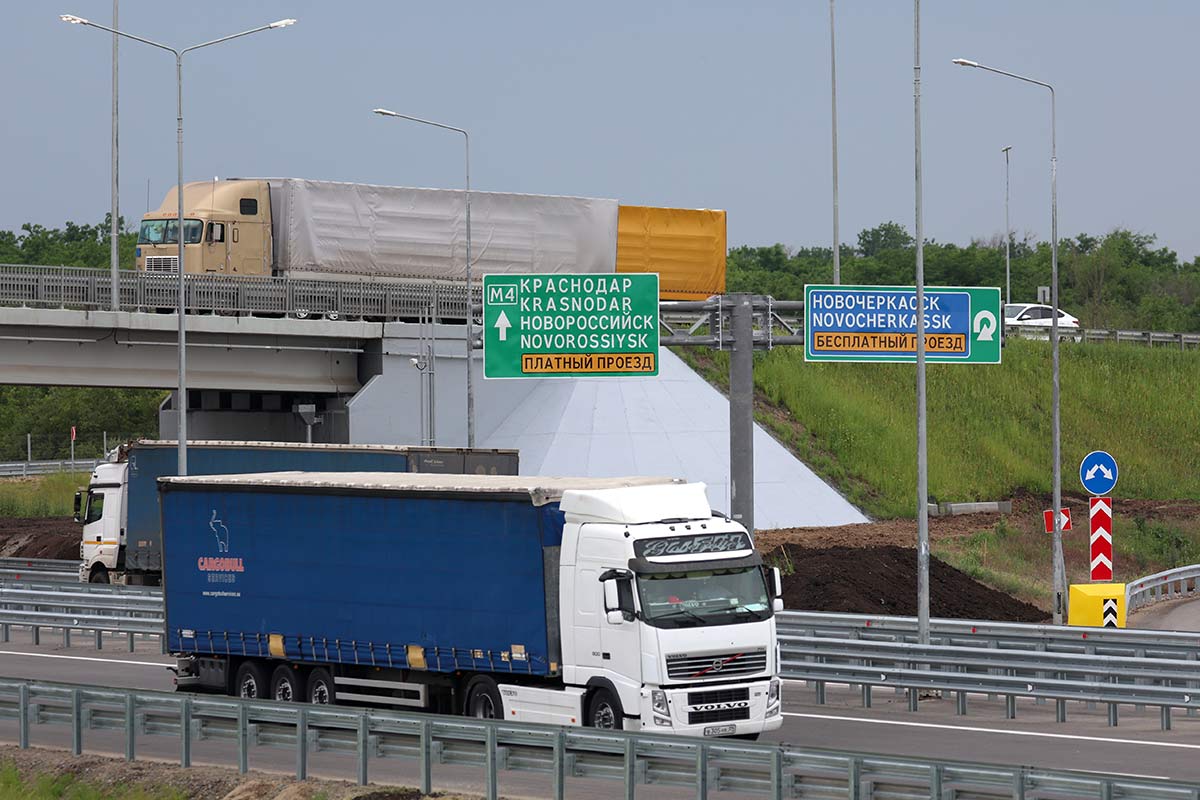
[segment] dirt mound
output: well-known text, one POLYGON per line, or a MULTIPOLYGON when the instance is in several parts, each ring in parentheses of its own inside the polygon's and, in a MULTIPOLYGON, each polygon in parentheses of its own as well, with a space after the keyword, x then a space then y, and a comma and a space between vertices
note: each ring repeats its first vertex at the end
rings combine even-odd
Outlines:
POLYGON ((69 518, 18 518, 6 517, 0 519, 0 557, 18 556, 27 558, 78 559, 80 551, 80 527, 69 518))
MULTIPOLYGON (((790 563, 793 571, 783 577, 785 609, 906 616, 916 616, 917 559, 915 550, 896 546, 808 548, 788 543, 767 556, 768 563, 790 563)), ((1046 612, 978 582, 965 573, 931 556, 930 563, 930 614, 935 617, 1023 622, 1041 622, 1047 619, 1046 612)))

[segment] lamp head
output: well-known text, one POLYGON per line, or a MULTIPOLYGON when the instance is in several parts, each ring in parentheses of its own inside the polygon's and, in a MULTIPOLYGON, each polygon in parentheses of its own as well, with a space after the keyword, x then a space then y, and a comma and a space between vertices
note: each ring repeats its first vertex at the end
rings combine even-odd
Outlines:
POLYGON ((283 19, 269 24, 268 27, 272 29, 288 27, 296 23, 296 19, 288 18, 290 19, 283 19))
POLYGON ((1002 148, 1002 152, 1004 153, 1008 153, 1012 148, 1012 146, 1007 146, 1002 148))
POLYGON ((78 24, 87 25, 90 23, 87 19, 71 14, 62 14, 59 18, 63 21, 72 24, 78 24))
POLYGON ((978 63, 970 60, 959 58, 951 60, 953 64, 966 67, 979 67, 978 63))
POLYGON ((390 110, 382 108, 375 108, 372 112, 378 115, 394 117, 398 115, 390 110))

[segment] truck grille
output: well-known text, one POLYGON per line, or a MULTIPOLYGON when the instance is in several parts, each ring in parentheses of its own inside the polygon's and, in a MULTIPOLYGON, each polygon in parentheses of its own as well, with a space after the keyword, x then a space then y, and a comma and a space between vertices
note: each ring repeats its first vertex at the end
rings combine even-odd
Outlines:
POLYGON ((739 708, 689 712, 688 719, 688 725, 745 720, 750 719, 750 711, 748 707, 739 708))
POLYGON ((666 660, 668 676, 672 679, 684 680, 700 678, 712 678, 723 676, 750 674, 765 671, 767 662, 767 654, 765 650, 691 655, 668 656, 666 660))
POLYGON ((147 271, 164 272, 177 272, 178 256, 175 256, 147 256, 145 260, 145 267, 147 271))
POLYGON ((689 692, 687 696, 687 702, 689 706, 744 701, 749 700, 749 687, 705 691, 689 692))

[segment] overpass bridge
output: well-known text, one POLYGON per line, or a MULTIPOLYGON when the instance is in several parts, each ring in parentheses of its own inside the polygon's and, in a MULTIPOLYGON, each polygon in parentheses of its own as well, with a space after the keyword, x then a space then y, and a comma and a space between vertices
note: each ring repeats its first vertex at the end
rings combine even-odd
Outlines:
MULTIPOLYGON (((304 440, 308 431, 294 408, 311 402, 322 421, 310 431, 315 442, 465 445, 465 286, 420 282, 340 282, 189 274, 186 281, 188 368, 187 424, 191 438, 304 440)), ((729 406, 724 397, 670 352, 663 350, 659 376, 565 380, 476 381, 476 440, 479 447, 517 447, 525 474, 664 474, 705 481, 715 508, 729 510, 729 406)), ((176 275, 127 272, 119 278, 120 309, 112 312, 109 273, 89 269, 0 265, 0 383, 173 389, 176 385, 176 275)), ((754 427, 755 518, 760 527, 843 524, 866 518, 761 428, 754 427)), ((663 344, 721 344, 719 329, 709 327, 711 304, 663 304, 659 314, 663 344)), ((778 312, 762 313, 754 335, 782 343, 795 341, 795 325, 778 312)), ((171 439, 177 430, 178 399, 172 394, 161 407, 159 436, 171 439)))

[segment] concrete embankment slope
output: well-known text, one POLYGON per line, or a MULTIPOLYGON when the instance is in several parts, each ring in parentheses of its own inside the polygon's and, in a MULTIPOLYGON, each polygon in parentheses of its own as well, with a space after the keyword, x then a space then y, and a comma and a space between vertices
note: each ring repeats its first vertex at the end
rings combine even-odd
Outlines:
MULTIPOLYGON (((515 382, 505 382, 505 393, 524 388, 525 393, 479 442, 484 447, 519 448, 523 474, 609 476, 633 474, 675 476, 706 483, 713 509, 729 511, 729 412, 727 399, 667 349, 662 349, 659 377, 610 378, 534 381, 511 388, 515 382)), ((755 487, 755 526, 760 529, 808 526, 828 526, 867 522, 867 518, 757 424, 754 433, 755 487)), ((501 382, 488 381, 484 389, 490 393, 501 382)))

